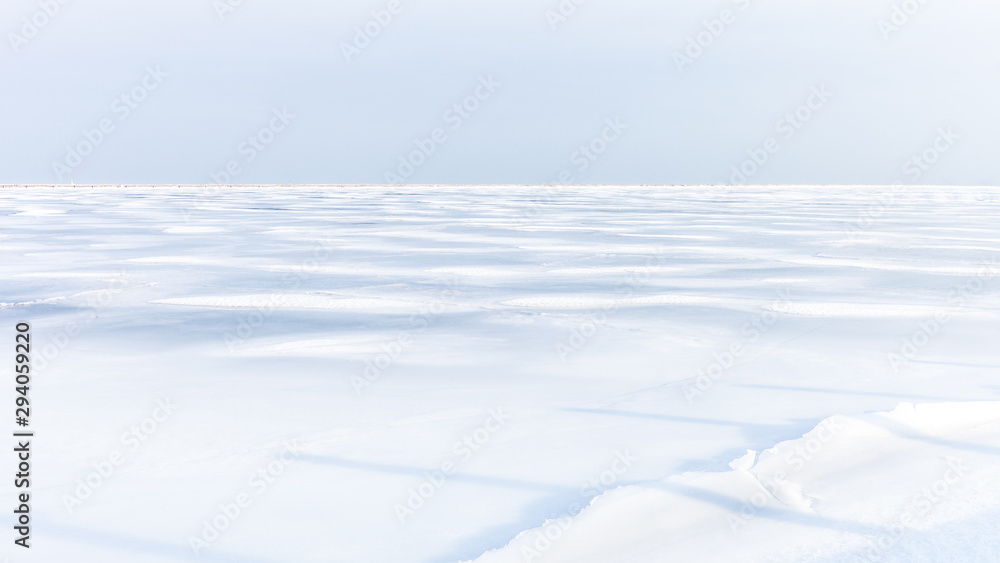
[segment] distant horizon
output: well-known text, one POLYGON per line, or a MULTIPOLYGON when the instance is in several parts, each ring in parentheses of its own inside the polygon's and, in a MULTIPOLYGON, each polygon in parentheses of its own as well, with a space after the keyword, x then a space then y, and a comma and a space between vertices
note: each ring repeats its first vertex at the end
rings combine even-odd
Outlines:
POLYGON ((0 188, 158 188, 199 188, 203 187, 228 188, 258 187, 263 188, 339 187, 352 188, 372 187, 397 189, 414 188, 483 188, 504 187, 543 188, 599 188, 604 187, 627 188, 688 188, 697 187, 734 189, 747 188, 889 188, 897 187, 906 189, 919 188, 944 189, 951 188, 1000 188, 1000 185, 986 184, 982 185, 968 184, 744 184, 737 185, 725 184, 546 184, 338 184, 334 183, 324 184, 180 184, 173 183, 154 184, 112 184, 0 184, 0 188))

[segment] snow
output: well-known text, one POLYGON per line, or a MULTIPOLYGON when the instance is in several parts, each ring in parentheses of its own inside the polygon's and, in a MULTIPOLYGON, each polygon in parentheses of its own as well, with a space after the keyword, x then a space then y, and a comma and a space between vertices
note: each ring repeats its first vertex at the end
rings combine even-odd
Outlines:
MULTIPOLYGON (((838 560, 926 560, 921 543, 905 534, 926 531, 983 508, 983 486, 996 502, 996 481, 1000 474, 995 458, 1000 452, 1000 402, 901 405, 892 411, 849 417, 838 415, 825 420, 801 438, 783 442, 762 452, 757 462, 753 450, 731 462, 729 471, 683 473, 660 481, 622 487, 606 492, 575 518, 554 520, 518 536, 509 545, 475 560, 481 563, 530 560, 595 562, 608 561, 644 561, 663 554, 686 561, 781 560, 796 561, 815 560, 816 554, 844 549, 838 560)), ((1000 549, 1000 538, 985 536, 980 540, 1000 549)))
MULTIPOLYGON (((788 561, 994 561, 1000 550, 1000 387, 996 352, 1000 231, 995 188, 767 187, 320 187, 10 188, 0 190, 0 324, 11 339, 16 321, 33 323, 33 549, 3 548, 9 561, 491 562, 788 561)), ((9 478, 3 496, 11 507, 15 491, 9 478)))

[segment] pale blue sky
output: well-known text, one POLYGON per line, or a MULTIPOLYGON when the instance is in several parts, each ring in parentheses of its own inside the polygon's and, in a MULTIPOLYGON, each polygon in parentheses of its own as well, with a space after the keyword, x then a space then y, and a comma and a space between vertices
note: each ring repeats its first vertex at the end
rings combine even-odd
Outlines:
POLYGON ((577 5, 571 0, 416 0, 336 2, 309 0, 176 0, 156 2, 129 0, 5 0, 0 8, 0 78, 0 183, 211 183, 228 179, 233 183, 450 183, 711 184, 732 182, 834 184, 998 184, 1000 101, 1000 6, 983 1, 783 0, 588 0, 577 5), (878 26, 906 3, 920 7, 895 30, 878 26), (347 61, 344 49, 366 25, 378 35, 359 38, 347 61), (562 6, 568 16, 560 22, 551 16, 562 6), (698 37, 708 46, 685 52, 698 37), (822 86, 830 96, 813 96, 822 86))

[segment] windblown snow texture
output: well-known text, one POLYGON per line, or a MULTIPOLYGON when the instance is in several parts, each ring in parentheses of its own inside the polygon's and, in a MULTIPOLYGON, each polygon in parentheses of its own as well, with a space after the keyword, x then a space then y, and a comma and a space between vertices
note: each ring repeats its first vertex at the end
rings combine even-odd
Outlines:
POLYGON ((524 561, 991 561, 1000 553, 1000 384, 997 380, 999 191, 985 188, 377 188, 182 188, 0 189, 0 325, 11 340, 15 321, 32 322, 34 379, 33 549, 2 548, 10 561, 161 561, 481 563, 524 561))

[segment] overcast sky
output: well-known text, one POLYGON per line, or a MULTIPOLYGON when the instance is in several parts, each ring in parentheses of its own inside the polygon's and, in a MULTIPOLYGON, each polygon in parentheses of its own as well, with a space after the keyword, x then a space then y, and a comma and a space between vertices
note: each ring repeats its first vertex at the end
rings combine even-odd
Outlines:
POLYGON ((311 0, 4 0, 0 8, 0 78, 0 183, 205 183, 624 184, 1000 184, 1000 32, 1000 4, 969 0, 747 0, 385 0, 344 2, 311 0))

